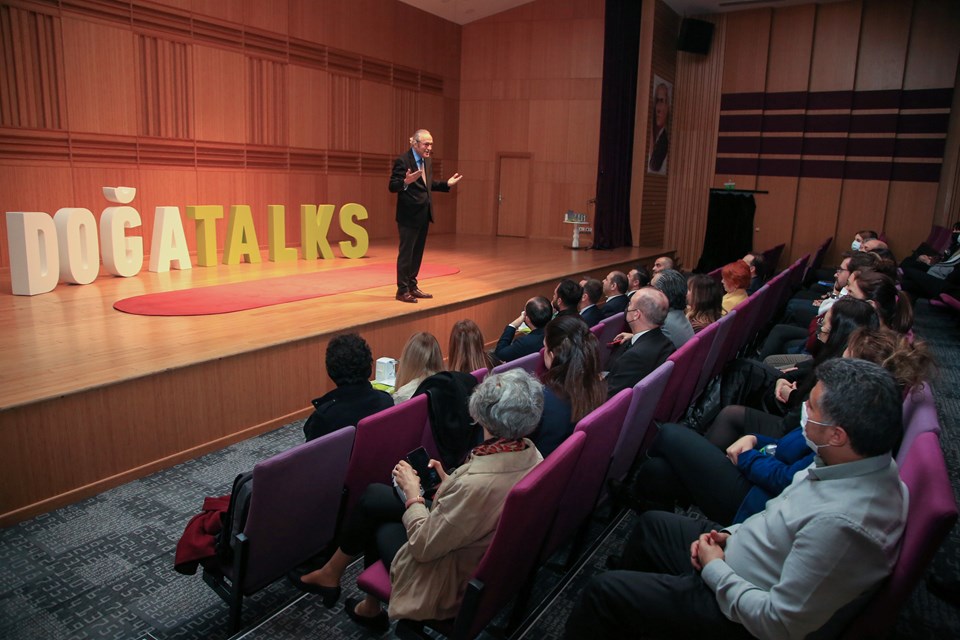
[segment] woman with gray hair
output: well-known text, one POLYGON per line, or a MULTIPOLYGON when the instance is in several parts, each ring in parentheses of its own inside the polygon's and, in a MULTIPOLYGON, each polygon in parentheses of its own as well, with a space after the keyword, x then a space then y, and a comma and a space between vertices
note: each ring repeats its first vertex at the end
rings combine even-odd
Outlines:
MULTIPOLYGON (((527 436, 537 427, 543 407, 542 385, 523 370, 517 369, 489 376, 474 390, 469 403, 470 414, 483 428, 484 442, 473 449, 465 462, 448 476, 439 461, 431 459, 428 466, 438 474, 440 482, 432 503, 424 498, 419 475, 406 460, 399 461, 392 471, 397 491, 385 484, 371 484, 343 526, 340 547, 322 568, 302 576, 292 574, 289 579, 301 590, 322 595, 325 607, 332 608, 340 597, 340 578, 355 556, 363 552, 366 567, 381 559, 390 570, 392 588, 388 617, 421 620, 454 618, 468 579, 478 565, 493 536, 508 493, 543 458, 527 436)), ((346 615, 360 625, 381 633, 389 629, 389 619, 378 600, 368 595, 364 600, 348 599, 345 603, 346 615)))

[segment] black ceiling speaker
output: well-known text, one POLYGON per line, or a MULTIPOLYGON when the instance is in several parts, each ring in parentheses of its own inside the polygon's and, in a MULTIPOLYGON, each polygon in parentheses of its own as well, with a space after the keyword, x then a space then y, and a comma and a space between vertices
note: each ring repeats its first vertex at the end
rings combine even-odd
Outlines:
POLYGON ((712 40, 714 28, 714 23, 701 20, 684 18, 682 21, 679 33, 677 48, 680 51, 684 51, 704 55, 708 54, 712 40))

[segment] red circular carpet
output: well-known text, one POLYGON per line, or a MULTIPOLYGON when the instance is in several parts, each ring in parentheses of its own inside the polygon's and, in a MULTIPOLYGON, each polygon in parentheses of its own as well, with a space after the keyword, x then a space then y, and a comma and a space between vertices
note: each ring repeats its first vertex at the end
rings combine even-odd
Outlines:
MULTIPOLYGON (((272 278, 240 283, 233 283, 142 295, 119 300, 113 305, 116 310, 132 314, 158 316, 208 315, 234 312, 341 293, 390 285, 396 282, 395 264, 378 264, 272 278)), ((439 264, 423 264, 419 276, 421 280, 459 273, 458 267, 439 264)))

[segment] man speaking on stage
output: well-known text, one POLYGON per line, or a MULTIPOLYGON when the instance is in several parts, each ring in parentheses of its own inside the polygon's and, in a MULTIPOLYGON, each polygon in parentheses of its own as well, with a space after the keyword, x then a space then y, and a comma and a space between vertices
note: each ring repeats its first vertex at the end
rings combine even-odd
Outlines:
POLYGON ((389 190, 397 195, 396 219, 399 233, 399 247, 397 263, 397 300, 409 303, 417 303, 419 298, 432 298, 431 294, 421 291, 418 286, 417 276, 421 265, 429 224, 433 222, 431 199, 431 191, 447 192, 462 179, 462 174, 456 173, 444 182, 433 182, 431 157, 433 146, 433 139, 429 131, 420 128, 410 139, 411 149, 395 160, 389 183, 389 190))

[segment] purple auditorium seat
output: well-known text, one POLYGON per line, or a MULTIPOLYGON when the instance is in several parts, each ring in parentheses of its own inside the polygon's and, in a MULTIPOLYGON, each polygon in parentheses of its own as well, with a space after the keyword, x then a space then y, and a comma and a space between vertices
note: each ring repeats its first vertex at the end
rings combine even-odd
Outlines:
POLYGON ((491 370, 490 374, 497 374, 520 367, 532 375, 538 376, 544 371, 543 358, 543 348, 539 352, 527 355, 512 361, 500 364, 491 370))
POLYGON ((426 394, 421 394, 399 404, 362 419, 357 426, 356 439, 345 478, 346 500, 343 519, 349 514, 368 485, 372 483, 390 483, 392 467, 410 452, 424 445, 432 457, 437 458, 437 449, 431 444, 432 436, 428 414, 428 398, 426 394))
POLYGON ((791 296, 801 287, 806 270, 806 266, 810 259, 810 254, 808 253, 797 260, 791 267, 790 285, 789 288, 791 296))
POLYGON ((947 293, 941 293, 939 299, 942 303, 948 307, 952 308, 956 312, 960 312, 960 300, 947 293))
POLYGON ((615 447, 619 439, 633 394, 633 389, 624 389, 579 421, 574 431, 586 433, 587 439, 575 472, 566 488, 544 550, 544 561, 564 544, 573 539, 573 546, 568 558, 568 564, 578 556, 582 540, 585 526, 601 496, 615 447))
POLYGON ((941 429, 931 387, 929 382, 924 382, 922 390, 908 392, 903 404, 903 422, 904 434, 896 458, 898 465, 903 465, 913 443, 921 433, 932 432, 939 436, 941 429))
POLYGON ((957 508, 942 451, 936 433, 921 433, 911 445, 900 471, 901 478, 909 489, 909 506, 906 526, 901 543, 900 554, 892 574, 842 636, 847 639, 880 638, 888 636, 894 628, 898 614, 922 577, 934 554, 957 520, 957 508))
POLYGON ((638 454, 652 420, 654 411, 667 385, 674 367, 674 361, 667 360, 633 387, 631 400, 618 441, 614 449, 613 456, 606 479, 621 480, 625 477, 638 454))
POLYGON ((356 430, 353 426, 348 426, 279 454, 255 465, 253 472, 253 490, 246 522, 242 533, 236 536, 233 561, 203 570, 203 578, 230 606, 229 624, 231 633, 240 627, 243 597, 260 590, 321 551, 333 540, 346 471, 356 430))
POLYGON ((691 400, 696 399, 701 393, 709 381, 719 374, 726 362, 719 360, 727 351, 729 335, 736 318, 736 312, 732 311, 715 322, 711 326, 717 325, 714 330, 716 334, 711 347, 701 365, 700 373, 691 400))
MULTIPOLYGON (((587 438, 583 432, 576 432, 568 438, 546 459, 515 485, 508 495, 492 540, 467 587, 459 612, 454 620, 430 621, 425 623, 451 638, 462 640, 476 637, 483 629, 512 598, 518 596, 519 611, 525 603, 524 592, 532 579, 541 547, 554 520, 564 489, 573 475, 587 438)), ((382 562, 378 562, 362 572, 357 582, 359 588, 385 602, 389 601, 391 590, 389 574, 382 562)), ((399 636, 402 626, 417 629, 424 623, 401 620, 396 628, 399 636)))
POLYGON ((470 373, 472 374, 477 381, 478 384, 482 382, 486 377, 490 371, 486 367, 478 369, 470 373))
POLYGON ((771 274, 775 273, 781 256, 786 245, 782 243, 763 252, 762 254, 767 272, 771 274))
POLYGON ((605 319, 590 329, 593 334, 597 337, 599 343, 599 347, 601 370, 606 370, 609 359, 612 352, 612 347, 608 346, 619 333, 629 330, 625 320, 625 312, 622 312, 605 319))
POLYGON ((809 283, 816 271, 821 267, 827 251, 832 243, 833 237, 831 236, 826 239, 818 248, 814 255, 805 272, 803 281, 809 283))
POLYGON ((667 385, 654 413, 654 419, 660 422, 668 422, 673 419, 678 392, 686 379, 693 376, 695 381, 694 371, 699 372, 699 363, 695 362, 700 334, 697 334, 669 357, 668 361, 674 362, 675 366, 667 385))

